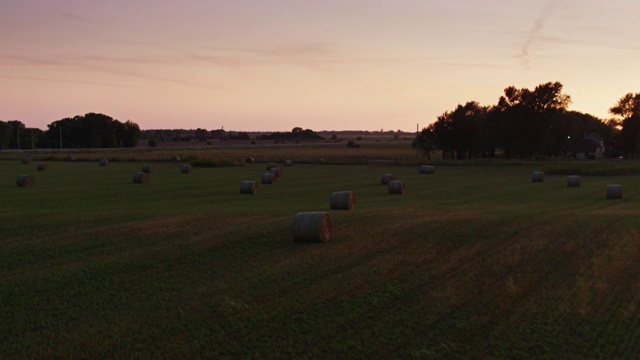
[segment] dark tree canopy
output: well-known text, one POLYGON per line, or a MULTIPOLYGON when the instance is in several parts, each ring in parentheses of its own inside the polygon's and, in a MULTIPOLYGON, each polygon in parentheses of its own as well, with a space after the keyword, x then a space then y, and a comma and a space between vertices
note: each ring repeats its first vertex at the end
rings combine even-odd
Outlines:
POLYGON ((622 126, 617 140, 620 150, 624 153, 626 157, 632 156, 636 156, 640 150, 640 93, 628 93, 621 98, 609 111, 614 115, 616 115, 621 118, 618 123, 622 126))
POLYGON ((0 149, 34 149, 39 147, 43 138, 44 138, 42 130, 35 128, 28 128, 21 122, 17 120, 13 120, 9 121, 0 121, 0 149))
MULTIPOLYGON (((419 134, 414 141, 414 145, 421 149, 427 155, 436 148, 442 150, 443 158, 464 159, 474 157, 491 157, 500 151, 507 158, 523 158, 560 156, 572 139, 580 139, 588 133, 595 133, 608 142, 613 142, 618 133, 615 121, 604 122, 590 115, 566 110, 571 101, 570 96, 562 92, 563 86, 560 82, 548 82, 537 86, 533 90, 511 86, 505 88, 496 105, 484 107, 473 101, 458 106, 452 111, 445 112, 419 134)), ((610 111, 625 118, 620 122, 623 127, 620 140, 624 140, 629 150, 640 151, 640 94, 628 94, 610 111), (625 124, 629 134, 624 138, 625 124)))
POLYGON ((82 116, 76 116, 72 118, 67 118, 55 121, 48 125, 48 129, 46 132, 49 147, 80 148, 99 148, 122 147, 133 147, 137 146, 141 133, 139 126, 135 123, 131 121, 121 122, 103 114, 93 113, 89 113, 82 116))

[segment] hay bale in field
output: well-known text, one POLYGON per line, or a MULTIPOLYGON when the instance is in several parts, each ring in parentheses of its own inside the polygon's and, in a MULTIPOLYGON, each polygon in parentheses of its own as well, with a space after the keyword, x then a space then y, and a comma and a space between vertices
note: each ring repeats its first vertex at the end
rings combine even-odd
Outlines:
POLYGON ((430 165, 421 165, 419 168, 419 173, 424 174, 434 174, 435 172, 435 167, 430 165))
POLYGON ((336 210, 350 210, 354 208, 356 203, 356 199, 353 191, 339 191, 331 193, 330 202, 330 208, 336 210))
POLYGON ((18 187, 28 187, 33 186, 34 182, 34 178, 32 176, 28 175, 19 175, 16 182, 18 187))
POLYGON ((44 163, 38 163, 36 168, 38 172, 39 171, 44 171, 48 170, 49 167, 48 164, 44 163))
POLYGON ((540 171, 535 171, 533 172, 532 173, 532 182, 543 182, 544 180, 544 172, 540 171))
POLYGON ((186 173, 187 174, 191 172, 192 168, 190 164, 183 164, 182 163, 180 172, 182 173, 186 173))
POLYGON ((133 178, 133 182, 142 184, 143 183, 148 183, 150 179, 149 173, 147 172, 142 172, 142 171, 134 174, 133 178))
POLYGON ((284 166, 286 167, 290 167, 293 166, 293 161, 291 160, 285 160, 284 162, 284 166))
POLYGON ((276 167, 269 169, 269 172, 273 173, 275 177, 280 177, 282 175, 282 171, 281 168, 277 167, 276 167))
POLYGON ((24 158, 21 160, 22 164, 29 164, 31 163, 31 159, 27 158, 24 158))
POLYGON ((272 163, 267 163, 266 166, 266 170, 269 171, 273 168, 276 168, 278 165, 276 163, 270 162, 272 163))
POLYGON ((181 160, 182 159, 178 156, 172 156, 171 158, 171 162, 180 162, 181 160))
POLYGON ((142 172, 147 173, 151 173, 153 169, 153 166, 150 164, 144 164, 142 167, 142 172))
POLYGON ((332 224, 330 216, 327 212, 300 212, 295 215, 292 224, 291 230, 294 241, 301 242, 328 242, 331 236, 332 224))
POLYGON ((252 157, 247 157, 245 160, 246 163, 254 163, 255 161, 256 160, 252 157))
POLYGON ((388 185, 390 181, 392 181, 396 180, 396 179, 395 175, 391 174, 382 174, 381 179, 381 185, 388 185))
POLYGON ((264 172, 266 173, 262 173, 261 180, 262 184, 273 184, 276 180, 276 176, 274 173, 268 172, 264 172))
POLYGON ((567 187, 580 187, 580 182, 581 178, 580 175, 569 175, 567 178, 567 187))
POLYGON ((622 185, 618 184, 608 184, 610 185, 606 185, 606 199, 622 199, 622 185))
POLYGON ((388 183, 388 190, 389 194, 403 194, 405 189, 405 185, 403 181, 401 180, 393 180, 388 183))
POLYGON ((257 185, 255 181, 241 181, 240 186, 240 193, 243 194, 255 194, 257 191, 257 185))
POLYGON ((106 159, 101 159, 99 162, 99 166, 107 166, 108 164, 108 160, 106 159))

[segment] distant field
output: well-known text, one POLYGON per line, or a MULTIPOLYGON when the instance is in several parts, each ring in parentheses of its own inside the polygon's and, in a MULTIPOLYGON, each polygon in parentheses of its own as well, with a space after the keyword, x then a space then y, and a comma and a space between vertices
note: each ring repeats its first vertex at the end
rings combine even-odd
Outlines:
POLYGON ((275 144, 271 141, 259 141, 253 145, 246 141, 232 141, 223 145, 218 144, 206 145, 206 143, 185 143, 183 148, 175 144, 166 147, 148 148, 149 147, 114 149, 65 149, 61 151, 54 149, 46 149, 34 151, 8 151, 0 152, 0 159, 19 159, 26 157, 36 160, 65 160, 72 157, 79 161, 97 161, 102 158, 106 158, 112 161, 167 161, 175 155, 185 161, 198 162, 202 164, 242 165, 249 156, 257 162, 282 161, 286 159, 290 159, 298 163, 315 163, 322 157, 326 163, 341 164, 364 164, 381 160, 391 161, 396 164, 416 164, 426 158, 412 149, 410 140, 384 141, 368 140, 356 142, 359 148, 350 148, 346 146, 346 141, 336 142, 300 143, 275 144))
MULTIPOLYGON (((295 164, 273 185, 260 185, 256 195, 240 195, 239 184, 241 180, 260 180, 263 162, 233 167, 201 167, 182 175, 178 163, 155 162, 149 184, 133 184, 132 177, 143 163, 118 161, 101 168, 96 161, 50 161, 48 171, 36 171, 35 162, 25 165, 16 160, 0 161, 0 358, 232 358, 236 359, 333 358, 461 359, 476 358, 636 358, 640 348, 640 175, 582 176, 580 188, 567 188, 566 175, 547 175, 543 183, 531 183, 531 171, 541 169, 538 164, 437 166, 435 175, 418 174, 418 166, 295 164), (329 211, 333 221, 332 241, 322 244, 294 243, 290 231, 293 216, 299 211, 329 211), (329 210, 329 195, 342 189, 356 192, 357 207, 350 211, 329 210), (405 195, 389 195, 380 182, 381 173, 392 173, 407 184, 405 195), (623 200, 605 200, 606 184, 623 184, 623 200), (16 176, 27 173, 35 177, 34 187, 17 188, 16 176)), ((254 152, 241 155, 271 160, 291 154, 260 155, 254 152)))

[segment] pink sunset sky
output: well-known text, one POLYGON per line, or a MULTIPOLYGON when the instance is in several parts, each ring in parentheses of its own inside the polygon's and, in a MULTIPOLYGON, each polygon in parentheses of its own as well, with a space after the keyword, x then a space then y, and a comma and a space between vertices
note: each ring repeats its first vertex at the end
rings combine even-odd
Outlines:
POLYGON ((317 130, 415 130, 418 123, 422 128, 458 104, 474 100, 484 105, 495 105, 505 86, 532 87, 550 81, 560 81, 573 101, 569 108, 608 119, 608 109, 628 92, 640 92, 640 28, 637 24, 640 3, 634 0, 536 0, 532 1, 492 0, 397 0, 250 1, 193 0, 0 0, 0 120, 20 120, 29 127, 45 128, 52 121, 96 111, 122 121, 133 120, 143 129, 196 128, 248 131, 290 130, 295 126, 317 130))

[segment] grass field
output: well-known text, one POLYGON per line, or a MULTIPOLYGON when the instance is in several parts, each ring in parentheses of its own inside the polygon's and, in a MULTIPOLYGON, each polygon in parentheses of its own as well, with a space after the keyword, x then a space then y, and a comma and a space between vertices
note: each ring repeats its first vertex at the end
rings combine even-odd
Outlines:
POLYGON ((132 177, 143 163, 115 161, 102 168, 95 162, 51 162, 47 172, 14 160, 0 162, 0 358, 214 358, 218 359, 347 358, 447 359, 492 358, 636 358, 640 350, 640 175, 583 176, 580 188, 566 188, 566 175, 548 175, 542 183, 531 183, 531 172, 540 165, 437 166, 435 175, 419 174, 416 166, 330 165, 297 164, 285 170, 274 185, 260 185, 256 195, 240 195, 239 184, 241 180, 259 180, 265 164, 250 164, 238 167, 196 168, 189 174, 181 174, 179 164, 156 162, 148 184, 133 184, 132 177), (332 241, 322 244, 293 242, 290 230, 293 217, 299 211, 329 211, 333 221, 332 241), (350 211, 329 210, 329 195, 342 189, 356 192, 357 207, 350 211), (392 173, 407 184, 405 195, 389 195, 380 182, 381 173, 392 173), (624 186, 623 200, 605 200, 605 185, 616 183, 624 186), (35 177, 34 187, 18 188, 15 182, 18 175, 27 173, 35 177))

